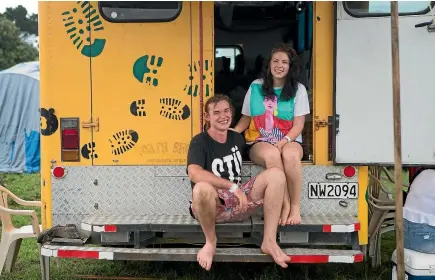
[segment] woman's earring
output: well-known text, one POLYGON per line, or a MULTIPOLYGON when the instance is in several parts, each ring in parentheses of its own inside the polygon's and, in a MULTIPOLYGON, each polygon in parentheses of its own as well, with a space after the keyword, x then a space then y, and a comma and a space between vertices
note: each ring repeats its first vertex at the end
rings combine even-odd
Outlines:
POLYGON ((273 115, 276 116, 278 115, 278 111, 276 107, 273 112, 273 115))

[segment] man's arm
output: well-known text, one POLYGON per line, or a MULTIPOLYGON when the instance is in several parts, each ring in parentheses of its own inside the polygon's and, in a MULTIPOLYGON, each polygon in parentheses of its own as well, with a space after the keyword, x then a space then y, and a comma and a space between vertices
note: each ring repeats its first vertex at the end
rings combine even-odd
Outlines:
POLYGON ((191 142, 188 153, 187 166, 188 164, 187 170, 188 176, 191 181, 195 183, 201 182, 205 182, 210 183, 213 187, 217 189, 230 190, 230 192, 234 192, 234 194, 239 201, 241 211, 245 213, 248 204, 246 194, 239 188, 231 189, 234 184, 230 181, 217 176, 211 172, 205 170, 206 162, 206 151, 204 148, 205 143, 203 142, 204 140, 199 137, 194 137, 191 142))
POLYGON ((216 188, 223 189, 227 190, 230 189, 233 184, 231 181, 221 178, 208 171, 203 169, 202 167, 196 164, 190 164, 188 167, 188 175, 190 180, 195 183, 200 182, 205 182, 209 183, 215 187, 216 188))
MULTIPOLYGON (((194 182, 208 182, 217 189, 221 189, 228 190, 234 185, 231 181, 221 178, 208 171, 204 170, 201 166, 194 164, 188 165, 188 170, 189 178, 194 182)), ((239 201, 239 207, 241 212, 243 213, 247 210, 248 204, 247 196, 245 194, 239 187, 234 190, 234 194, 239 201)))
POLYGON ((208 182, 216 188, 223 189, 230 189, 233 184, 231 181, 221 178, 210 172, 205 169, 206 163, 206 153, 204 140, 199 136, 195 136, 192 140, 189 146, 187 162, 187 170, 188 176, 191 181, 195 183, 202 182, 208 182))

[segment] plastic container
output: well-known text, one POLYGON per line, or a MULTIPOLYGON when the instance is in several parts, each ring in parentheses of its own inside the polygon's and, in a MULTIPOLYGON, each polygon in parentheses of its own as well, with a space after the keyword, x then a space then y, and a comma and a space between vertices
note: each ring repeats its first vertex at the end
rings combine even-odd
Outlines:
MULTIPOLYGON (((426 254, 407 249, 404 249, 405 276, 405 280, 435 280, 435 254, 426 254)), ((392 258, 392 280, 399 280, 397 277, 397 259, 396 250, 393 251, 392 258)))

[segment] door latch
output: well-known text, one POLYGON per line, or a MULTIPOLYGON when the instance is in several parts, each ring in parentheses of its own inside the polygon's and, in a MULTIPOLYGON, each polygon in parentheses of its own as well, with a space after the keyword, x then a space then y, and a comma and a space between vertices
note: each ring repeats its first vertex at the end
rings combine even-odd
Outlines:
POLYGON ((325 127, 331 124, 329 123, 331 122, 324 120, 326 119, 320 119, 320 117, 319 116, 315 116, 314 121, 316 131, 318 131, 321 127, 325 127))
POLYGON ((97 118, 96 117, 95 122, 94 122, 91 117, 91 119, 87 122, 83 121, 81 122, 81 126, 84 128, 89 128, 87 129, 92 130, 93 127, 94 129, 94 131, 98 132, 99 130, 99 118, 97 118))

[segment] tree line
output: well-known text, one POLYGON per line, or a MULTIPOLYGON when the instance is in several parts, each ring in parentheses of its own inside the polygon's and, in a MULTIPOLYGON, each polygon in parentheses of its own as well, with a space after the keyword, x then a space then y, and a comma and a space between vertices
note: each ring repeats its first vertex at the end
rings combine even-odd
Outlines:
POLYGON ((36 37, 38 36, 38 14, 29 14, 26 8, 21 5, 14 8, 11 7, 6 9, 4 13, 0 13, 0 71, 13 66, 19 63, 38 60, 39 52, 33 45, 25 41, 27 38, 36 37))

